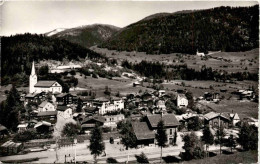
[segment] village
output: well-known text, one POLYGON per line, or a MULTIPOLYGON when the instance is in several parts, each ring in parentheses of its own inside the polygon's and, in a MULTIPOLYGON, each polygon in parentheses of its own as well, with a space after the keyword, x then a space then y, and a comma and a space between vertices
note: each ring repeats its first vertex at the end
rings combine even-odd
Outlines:
MULTIPOLYGON (((33 61, 29 83, 29 93, 24 93, 24 90, 20 95, 20 100, 25 106, 30 108, 25 117, 21 118, 17 127, 17 134, 11 134, 2 124, 0 130, 2 139, 9 138, 6 136, 12 136, 13 140, 8 140, 0 145, 0 150, 1 154, 6 156, 0 157, 1 161, 25 161, 29 154, 36 157, 31 159, 40 162, 76 162, 93 161, 86 156, 91 154, 81 154, 81 150, 82 144, 86 146, 90 139, 92 130, 97 126, 102 128, 104 141, 106 146, 99 159, 101 163, 106 162, 109 157, 120 162, 135 160, 136 151, 130 151, 130 159, 122 140, 120 131, 123 124, 129 123, 135 139, 135 148, 141 153, 146 151, 151 152, 147 156, 151 161, 158 162, 160 149, 156 137, 160 120, 163 121, 167 138, 165 143, 166 147, 167 157, 171 157, 174 162, 183 160, 179 153, 184 152, 183 145, 183 136, 194 131, 199 138, 203 138, 203 129, 208 127, 214 138, 218 137, 219 129, 223 127, 223 139, 235 139, 239 138, 240 129, 243 124, 247 124, 258 129, 258 120, 252 117, 241 117, 237 112, 218 112, 207 109, 195 111, 192 105, 196 102, 206 102, 216 104, 221 101, 220 93, 214 92, 206 92, 202 95, 196 98, 187 90, 179 89, 174 92, 162 89, 141 91, 127 94, 125 96, 118 93, 112 94, 110 88, 105 87, 104 96, 98 97, 93 93, 84 90, 77 94, 72 92, 62 93, 62 87, 57 81, 43 80, 37 80, 37 75, 34 62, 33 61), (76 131, 68 132, 69 134, 64 133, 65 127, 74 128, 73 124, 77 126, 76 131), (56 156, 48 156, 46 152, 51 152, 56 150, 56 156), (120 151, 116 153, 109 151, 114 144, 114 149, 119 149, 120 151), (73 152, 71 145, 75 145, 77 150, 78 154, 73 152)), ((255 101, 258 97, 254 91, 248 89, 246 90, 237 90, 236 94, 238 100, 255 101)), ((228 145, 217 143, 209 148, 215 153, 219 151, 219 147, 227 151, 228 145)), ((132 82, 132 87, 136 88, 140 88, 143 83, 142 79, 132 82)), ((65 67, 58 70, 67 69, 76 69, 69 67, 65 67)), ((234 144, 231 149, 238 146, 238 144, 234 144)), ((219 92, 226 92, 224 89, 219 92)))

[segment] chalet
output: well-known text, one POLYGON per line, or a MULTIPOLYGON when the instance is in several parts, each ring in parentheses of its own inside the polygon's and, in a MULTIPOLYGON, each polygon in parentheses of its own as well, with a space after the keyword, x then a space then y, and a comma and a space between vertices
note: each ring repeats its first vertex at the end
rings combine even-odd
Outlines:
POLYGON ((103 126, 106 120, 104 117, 100 116, 95 116, 91 117, 85 117, 81 123, 81 127, 83 132, 87 134, 90 134, 90 132, 95 126, 95 124, 98 124, 99 126, 103 126))
POLYGON ((51 111, 55 111, 55 109, 54 105, 49 102, 45 101, 41 103, 38 107, 38 111, 41 112, 51 111))
POLYGON ((104 116, 105 119, 104 126, 111 127, 116 127, 118 122, 124 120, 125 118, 123 114, 118 114, 120 115, 116 115, 104 116))
POLYGON ((141 145, 147 145, 145 146, 150 145, 148 146, 154 145, 155 141, 155 132, 153 130, 149 129, 149 128, 146 122, 143 122, 136 121, 132 122, 132 124, 133 130, 137 140, 137 144, 138 146, 141 145))
POLYGON ((76 95, 73 95, 69 93, 62 93, 56 96, 56 100, 59 106, 60 105, 66 105, 70 104, 77 103, 78 100, 76 95))
POLYGON ((141 86, 141 83, 138 81, 137 81, 133 83, 133 87, 137 87, 141 86))
POLYGON ((156 107, 162 111, 166 111, 165 101, 163 100, 157 100, 156 103, 156 107))
POLYGON ((158 93, 159 93, 159 97, 163 96, 165 94, 165 90, 159 90, 158 93))
POLYGON ((98 113, 98 108, 89 106, 86 106, 84 109, 86 114, 93 114, 98 113))
POLYGON ((19 133, 23 132, 27 130, 28 130, 28 123, 22 123, 24 124, 20 124, 17 126, 18 130, 19 133))
POLYGON ((178 94, 177 99, 177 105, 179 108, 183 107, 187 107, 188 105, 188 100, 184 94, 178 94))
POLYGON ((4 135, 8 135, 8 131, 6 127, 0 124, 0 137, 1 135, 0 139, 4 137, 4 135))
POLYGON ((205 125, 209 125, 214 128, 218 128, 219 126, 223 126, 224 128, 228 128, 231 120, 230 121, 230 116, 225 113, 219 113, 211 112, 204 115, 204 123, 205 125))
POLYGON ((52 130, 51 125, 51 123, 50 122, 42 121, 40 122, 39 122, 33 127, 36 129, 37 133, 41 134, 48 133, 52 130))
POLYGON ((23 144, 21 143, 16 143, 10 140, 4 143, 0 146, 0 154, 3 155, 13 155, 19 153, 23 148, 23 144))
POLYGON ((164 127, 165 126, 168 139, 167 144, 171 144, 173 141, 174 136, 174 132, 177 131, 177 128, 180 124, 178 120, 177 119, 174 114, 156 114, 152 115, 148 115, 147 114, 146 119, 149 129, 156 131, 157 129, 158 122, 162 119, 164 123, 164 127))
POLYGON ((66 119, 69 118, 73 117, 72 116, 72 108, 65 106, 57 106, 57 114, 62 117, 66 119))
POLYGON ((43 97, 43 94, 41 93, 28 93, 25 97, 25 102, 24 100, 25 105, 29 103, 33 103, 31 102, 36 103, 37 103, 41 101, 43 97))
POLYGON ((55 123, 57 118, 57 111, 48 111, 44 112, 38 112, 36 116, 37 120, 40 121, 49 121, 47 122, 55 123))

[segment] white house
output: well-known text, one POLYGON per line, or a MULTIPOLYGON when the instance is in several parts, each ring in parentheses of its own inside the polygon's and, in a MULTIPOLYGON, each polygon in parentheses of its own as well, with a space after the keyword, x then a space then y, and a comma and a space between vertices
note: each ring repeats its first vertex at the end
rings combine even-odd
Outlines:
POLYGON ((116 127, 118 122, 124 120, 125 118, 123 114, 120 114, 118 115, 104 116, 105 118, 104 126, 111 127, 116 127))
POLYGON ((237 122, 238 123, 240 120, 240 119, 237 113, 233 114, 235 113, 230 113, 230 117, 233 125, 235 126, 237 122))
POLYGON ((122 109, 124 109, 124 101, 122 99, 118 98, 113 98, 110 100, 107 99, 103 97, 101 97, 94 100, 96 101, 92 104, 99 109, 99 114, 103 115, 109 112, 118 111, 122 109))
POLYGON ((198 52, 198 49, 196 55, 199 56, 204 57, 206 55, 202 52, 203 53, 198 52))
POLYGON ((187 107, 188 105, 188 100, 184 94, 178 94, 177 99, 177 106, 180 107, 187 107))
POLYGON ((163 100, 158 100, 156 103, 156 107, 160 110, 165 111, 166 110, 165 101, 163 100))
POLYGON ((55 109, 54 105, 49 102, 45 101, 41 103, 38 107, 38 112, 55 111, 55 109))
POLYGON ((165 90, 161 90, 157 91, 159 92, 159 97, 164 95, 165 94, 165 90))
POLYGON ((58 82, 54 81, 48 81, 50 80, 42 81, 37 81, 37 76, 35 70, 34 62, 33 61, 31 74, 29 80, 29 93, 39 93, 44 92, 61 93, 62 91, 62 87, 58 82))
POLYGON ((73 117, 72 116, 72 108, 65 106, 57 106, 58 115, 66 119, 69 118, 73 117))

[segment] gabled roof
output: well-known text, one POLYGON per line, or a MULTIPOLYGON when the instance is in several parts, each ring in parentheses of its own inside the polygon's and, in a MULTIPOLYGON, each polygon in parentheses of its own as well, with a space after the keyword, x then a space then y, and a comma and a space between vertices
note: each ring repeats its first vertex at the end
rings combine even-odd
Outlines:
POLYGON ((43 112, 38 112, 37 116, 56 116, 57 115, 57 111, 47 111, 43 112))
POLYGON ((92 117, 85 117, 83 121, 81 122, 84 124, 89 121, 92 120, 98 121, 99 122, 104 123, 106 119, 104 117, 100 116, 94 116, 92 117))
POLYGON ((7 130, 8 129, 4 126, 0 124, 0 132, 3 131, 7 130))
POLYGON ((154 131, 150 130, 146 122, 142 122, 136 121, 138 122, 132 122, 132 126, 135 134, 137 138, 137 140, 152 139, 156 138, 155 137, 155 135, 154 131))
POLYGON ((60 111, 64 111, 68 109, 69 108, 71 107, 63 106, 57 106, 57 110, 60 111))
POLYGON ((161 117, 164 122, 165 127, 170 126, 176 126, 180 125, 179 121, 177 119, 174 114, 165 114, 161 116, 161 114, 156 114, 152 115, 147 115, 148 120, 150 124, 153 127, 151 128, 156 128, 158 123, 161 119, 161 117))
POLYGON ((29 93, 24 97, 27 98, 32 98, 36 97, 39 93, 29 93))
POLYGON ((186 94, 178 94, 178 98, 183 98, 187 99, 185 95, 186 94))
POLYGON ((34 87, 50 87, 57 81, 49 81, 45 80, 47 81, 38 81, 35 85, 34 87))
POLYGON ((39 122, 33 127, 36 128, 42 126, 49 126, 50 128, 51 124, 51 123, 44 121, 40 122, 39 122))
POLYGON ((230 120, 230 116, 226 113, 219 113, 211 112, 206 114, 205 113, 204 117, 206 120, 210 120, 214 118, 219 117, 226 118, 224 119, 230 120))
POLYGON ((50 102, 45 101, 43 102, 38 106, 42 108, 48 103, 50 102))

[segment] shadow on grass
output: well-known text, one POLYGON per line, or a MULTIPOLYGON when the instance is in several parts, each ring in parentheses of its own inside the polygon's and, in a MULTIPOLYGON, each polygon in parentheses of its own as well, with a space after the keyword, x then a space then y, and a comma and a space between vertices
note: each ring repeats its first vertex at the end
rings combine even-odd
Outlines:
POLYGON ((217 153, 213 152, 209 152, 209 157, 212 157, 217 156, 217 153))
POLYGON ((181 162, 181 159, 175 156, 165 156, 167 157, 162 157, 165 162, 168 163, 177 163, 181 162))

